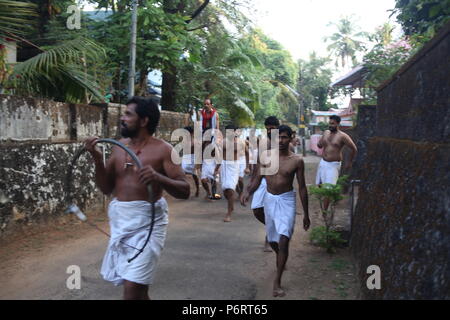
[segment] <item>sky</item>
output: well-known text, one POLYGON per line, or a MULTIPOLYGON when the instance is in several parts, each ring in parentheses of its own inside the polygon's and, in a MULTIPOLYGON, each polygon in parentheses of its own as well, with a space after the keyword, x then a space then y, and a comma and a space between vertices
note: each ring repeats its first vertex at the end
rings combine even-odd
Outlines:
MULTIPOLYGON (((321 56, 327 55, 326 44, 322 38, 331 35, 334 31, 333 27, 327 27, 328 22, 336 22, 343 16, 354 14, 354 20, 361 30, 372 33, 377 26, 389 21, 396 25, 394 17, 389 18, 390 14, 389 10, 395 8, 395 0, 253 0, 256 5, 256 24, 268 35, 282 44, 291 54, 295 60, 300 58, 307 59, 310 52, 314 50, 321 56)), ((401 27, 397 26, 398 32, 401 27)))

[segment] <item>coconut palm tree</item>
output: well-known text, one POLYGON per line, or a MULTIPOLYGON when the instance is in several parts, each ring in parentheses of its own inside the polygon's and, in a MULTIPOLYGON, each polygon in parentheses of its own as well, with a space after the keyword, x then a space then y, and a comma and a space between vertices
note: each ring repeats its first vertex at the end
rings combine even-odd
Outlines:
MULTIPOLYGON (((0 0, 0 49, 2 51, 1 43, 6 39, 11 39, 20 42, 24 42, 38 49, 39 54, 23 62, 18 63, 11 68, 4 60, 4 54, 0 51, 0 83, 12 93, 17 94, 50 98, 60 101, 76 103, 88 102, 92 100, 103 101, 104 99, 98 84, 89 67, 97 61, 105 60, 105 53, 104 48, 85 37, 79 37, 75 39, 59 41, 56 45, 43 49, 33 44, 25 38, 29 32, 35 31, 38 27, 35 21, 39 14, 37 5, 32 3, 6 0, 0 0)), ((40 5, 45 4, 44 11, 49 14, 55 10, 54 1, 43 1, 40 5)))
POLYGON ((13 83, 16 93, 50 98, 60 101, 76 103, 84 103, 89 102, 93 98, 97 101, 103 101, 104 98, 94 77, 86 71, 87 67, 91 64, 106 58, 105 50, 100 46, 91 40, 82 37, 72 40, 66 41, 31 58, 23 62, 17 64, 14 68, 12 76, 13 83))
POLYGON ((340 19, 338 23, 330 23, 329 25, 337 27, 337 32, 333 33, 330 37, 324 38, 328 41, 333 41, 327 48, 331 55, 334 55, 336 59, 335 62, 337 68, 340 65, 344 68, 351 62, 356 65, 356 56, 357 52, 365 50, 363 38, 367 37, 367 33, 363 32, 358 32, 357 28, 352 20, 352 17, 345 17, 340 19))
POLYGON ((15 40, 18 40, 18 35, 24 35, 26 30, 30 28, 26 26, 29 26, 33 24, 33 20, 32 19, 38 16, 37 11, 37 5, 27 2, 14 1, 6 0, 0 0, 0 44, 7 38, 15 40))

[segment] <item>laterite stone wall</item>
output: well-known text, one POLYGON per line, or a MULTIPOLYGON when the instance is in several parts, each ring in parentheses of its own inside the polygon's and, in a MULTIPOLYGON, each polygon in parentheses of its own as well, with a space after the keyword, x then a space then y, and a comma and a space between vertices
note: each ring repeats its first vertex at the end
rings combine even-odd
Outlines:
MULTIPOLYGON (((68 166, 76 151, 82 146, 85 139, 90 136, 106 137, 116 139, 120 138, 120 117, 126 106, 115 104, 83 105, 79 104, 68 104, 47 100, 4 95, 0 95, 0 237, 26 226, 43 222, 50 222, 54 219, 64 217, 64 212, 67 206, 65 202, 64 184, 68 166)), ((104 198, 95 185, 93 165, 88 154, 84 154, 77 162, 74 173, 73 186, 76 196, 75 201, 84 212, 103 210, 104 198)), ((157 136, 164 139, 169 140, 172 131, 190 124, 190 115, 163 111, 157 136)))
POLYGON ((392 79, 379 88, 374 137, 368 139, 366 156, 360 167, 361 182, 358 201, 353 219, 351 245, 352 251, 358 262, 363 298, 372 299, 450 299, 450 92, 450 23, 441 32, 404 66, 397 73, 392 79), (366 269, 372 265, 380 266, 381 275, 381 289, 368 289, 366 281, 369 277, 366 269))

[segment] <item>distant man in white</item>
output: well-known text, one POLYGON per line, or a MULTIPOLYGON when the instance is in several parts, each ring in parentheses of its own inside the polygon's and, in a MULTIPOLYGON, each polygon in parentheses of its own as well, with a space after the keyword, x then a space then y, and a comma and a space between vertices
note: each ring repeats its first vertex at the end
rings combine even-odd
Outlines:
MULTIPOLYGON (((341 167, 342 155, 342 150, 344 146, 348 146, 351 151, 350 161, 346 165, 345 169, 351 168, 354 159, 357 153, 357 148, 350 137, 350 136, 340 130, 341 117, 334 115, 330 117, 329 124, 329 130, 326 130, 323 135, 318 144, 319 148, 323 149, 322 159, 319 164, 316 177, 316 184, 319 185, 326 183, 332 184, 336 184, 339 177, 341 167)), ((330 203, 329 199, 324 199, 324 209, 327 211, 330 203)))

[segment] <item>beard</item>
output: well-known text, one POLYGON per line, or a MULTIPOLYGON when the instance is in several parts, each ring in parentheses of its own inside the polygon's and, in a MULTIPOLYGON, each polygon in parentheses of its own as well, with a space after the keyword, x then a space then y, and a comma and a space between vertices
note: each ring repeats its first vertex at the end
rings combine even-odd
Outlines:
POLYGON ((137 136, 138 130, 134 129, 131 129, 126 126, 126 124, 122 123, 121 133, 122 137, 127 138, 135 138, 133 137, 137 136))
POLYGON ((329 127, 329 130, 332 132, 336 132, 337 131, 337 127, 329 127))

